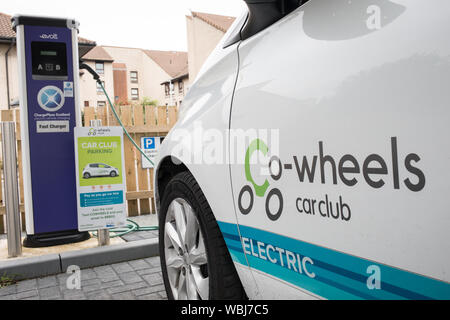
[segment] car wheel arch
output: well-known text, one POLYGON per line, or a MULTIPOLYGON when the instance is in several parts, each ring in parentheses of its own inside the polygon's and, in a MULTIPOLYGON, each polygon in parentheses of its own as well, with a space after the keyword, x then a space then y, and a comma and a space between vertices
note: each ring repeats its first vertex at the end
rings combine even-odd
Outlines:
MULTIPOLYGON (((179 186, 175 189, 171 185, 173 182, 178 183, 182 182, 183 185, 190 185, 185 183, 190 180, 183 178, 188 176, 198 188, 190 189, 197 195, 201 194, 200 199, 195 198, 191 204, 199 206, 205 206, 210 209, 206 211, 201 210, 195 211, 200 222, 202 217, 204 217, 203 224, 199 222, 202 226, 202 232, 207 238, 214 234, 215 239, 221 239, 223 246, 212 246, 215 248, 225 248, 226 256, 229 260, 229 264, 223 264, 224 256, 215 262, 221 261, 221 268, 226 265, 227 271, 232 273, 227 273, 226 279, 232 279, 230 275, 234 274, 233 286, 236 286, 231 293, 240 295, 240 300, 247 300, 248 298, 245 289, 242 285, 242 280, 231 257, 223 237, 222 231, 217 224, 217 219, 208 202, 198 181, 191 171, 184 163, 175 161, 170 156, 161 160, 157 168, 155 175, 155 200, 157 207, 160 226, 164 223, 168 205, 171 200, 173 190, 179 191, 179 186), (209 227, 205 222, 209 220, 209 227), (210 226, 213 222, 213 227, 210 226), (235 290, 239 287, 238 291, 235 290), (213 231, 216 233, 211 233, 213 231)), ((206 249, 209 253, 218 251, 210 249, 206 249)), ((163 243, 161 237, 159 243, 163 243)), ((165 231, 161 231, 160 236, 165 231)), ((215 266, 219 264, 213 263, 215 266)), ((161 254, 163 260, 164 258, 161 254)))
POLYGON ((155 202, 157 209, 158 214, 160 210, 160 204, 162 199, 164 195, 165 189, 170 180, 178 174, 184 172, 190 172, 194 176, 190 170, 188 169, 186 165, 174 157, 169 156, 160 160, 157 168, 155 177, 154 182, 154 190, 155 202))

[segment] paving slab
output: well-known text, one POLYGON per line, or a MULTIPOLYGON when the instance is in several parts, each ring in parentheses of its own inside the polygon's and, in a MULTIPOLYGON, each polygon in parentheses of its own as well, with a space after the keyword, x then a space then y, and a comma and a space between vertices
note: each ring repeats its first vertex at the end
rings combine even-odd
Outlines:
MULTIPOLYGON (((94 267, 100 267, 94 270, 97 272, 102 272, 101 266, 112 264, 119 269, 120 274, 130 271, 134 272, 138 277, 137 271, 142 272, 147 264, 150 268, 158 267, 156 260, 152 265, 151 260, 136 262, 134 267, 128 264, 116 265, 119 263, 140 259, 158 256, 159 252, 158 243, 158 239, 150 239, 118 244, 105 247, 98 247, 75 251, 69 251, 60 253, 28 258, 7 260, 0 261, 0 274, 9 276, 17 280, 31 279, 49 275, 54 275, 66 272, 69 266, 76 266, 80 269, 84 269, 94 267)), ((114 281, 120 279, 112 267, 108 266, 108 268, 103 268, 103 274, 101 276, 104 282, 114 281)), ((129 274, 124 281, 134 281, 129 274)), ((39 287, 50 286, 53 284, 44 284, 38 283, 39 287)))
POLYGON ((107 265, 149 257, 158 256, 159 252, 158 243, 158 239, 150 239, 148 240, 143 240, 130 242, 113 246, 100 247, 92 248, 80 251, 65 252, 60 254, 62 270, 67 270, 68 267, 74 265, 82 269, 97 266, 107 265))
MULTIPOLYGON (((85 249, 98 247, 98 240, 92 236, 89 240, 83 242, 52 247, 46 248, 22 248, 22 256, 18 258, 8 259, 7 240, 5 235, 2 235, 0 239, 0 263, 3 261, 7 261, 24 259, 33 257, 37 257, 52 254, 58 254, 64 252, 77 251, 85 249)), ((126 243, 126 240, 119 237, 111 239, 111 245, 114 245, 126 243)), ((23 233, 23 240, 25 236, 23 233)))
MULTIPOLYGON (((76 266, 83 269, 108 265, 112 265, 118 273, 110 270, 100 275, 103 283, 120 280, 119 274, 124 274, 128 272, 133 272, 137 275, 131 274, 123 276, 125 282, 131 282, 136 281, 137 277, 153 273, 155 268, 159 268, 159 257, 155 260, 150 257, 158 257, 158 231, 143 231, 131 233, 122 237, 111 237, 111 246, 98 247, 98 241, 93 236, 90 240, 79 243, 47 248, 23 248, 23 254, 20 258, 8 259, 7 255, 7 241, 5 235, 0 235, 0 274, 13 277, 17 280, 31 279, 51 275, 55 275, 66 271, 69 266, 76 266), (132 265, 126 262, 131 261, 132 265)), ((157 218, 155 214, 130 218, 141 226, 157 226, 157 218)), ((96 277, 100 269, 83 274, 83 279, 96 277)), ((49 287, 54 284, 41 284, 36 285, 49 287)))
POLYGON ((167 300, 164 285, 161 284, 162 275, 161 270, 146 261, 147 259, 131 260, 127 264, 132 270, 126 273, 120 273, 117 265, 123 264, 115 264, 98 267, 89 268, 81 270, 79 275, 81 280, 79 288, 70 289, 66 282, 71 275, 63 273, 31 280, 27 280, 21 281, 16 284, 0 289, 0 300, 108 300, 167 300), (137 271, 152 270, 153 276, 149 277, 145 275, 141 276, 137 271), (122 277, 133 279, 129 284, 121 279, 122 277), (104 282, 105 278, 112 281, 104 282))

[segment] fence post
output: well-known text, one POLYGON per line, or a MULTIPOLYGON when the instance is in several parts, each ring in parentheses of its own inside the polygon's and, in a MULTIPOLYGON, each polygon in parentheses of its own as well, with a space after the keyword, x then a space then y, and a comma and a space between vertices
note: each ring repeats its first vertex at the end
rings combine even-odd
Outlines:
POLYGON ((5 197, 7 233, 8 257, 13 258, 18 257, 22 255, 21 230, 19 200, 18 184, 17 163, 16 151, 15 122, 1 122, 3 160, 5 187, 5 197))

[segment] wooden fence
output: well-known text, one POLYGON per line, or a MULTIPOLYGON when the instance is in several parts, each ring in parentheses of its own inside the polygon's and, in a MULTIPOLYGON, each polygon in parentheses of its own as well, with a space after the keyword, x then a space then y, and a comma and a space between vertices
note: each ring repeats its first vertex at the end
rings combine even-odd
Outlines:
MULTIPOLYGON (((126 196, 128 207, 128 216, 134 216, 155 213, 154 191, 153 184, 153 169, 143 169, 141 163, 142 158, 140 154, 134 147, 132 143, 125 137, 124 142, 125 159, 127 190, 126 196)), ((142 137, 165 136, 176 123, 178 116, 176 107, 162 107, 136 105, 134 106, 122 106, 117 109, 121 120, 135 142, 139 145, 142 137)), ((20 110, 1 110, 0 115, 0 121, 14 121, 16 124, 16 131, 19 185, 20 207, 22 218, 22 226, 25 227, 24 199, 22 168, 22 145, 20 133, 20 110)), ((118 123, 111 111, 108 107, 85 107, 83 114, 83 126, 89 126, 91 120, 101 120, 102 126, 118 126, 118 123)), ((3 200, 3 167, 1 164, 0 177, 0 234, 5 233, 5 204, 3 200)))

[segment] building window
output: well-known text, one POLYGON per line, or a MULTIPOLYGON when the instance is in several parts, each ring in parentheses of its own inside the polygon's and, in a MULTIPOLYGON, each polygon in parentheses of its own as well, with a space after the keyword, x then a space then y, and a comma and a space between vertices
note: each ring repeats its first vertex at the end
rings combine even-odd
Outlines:
MULTIPOLYGON (((98 82, 96 82, 97 90, 97 94, 104 94, 103 90, 101 86, 98 82)), ((103 87, 105 87, 105 83, 103 80, 102 83, 103 87)))
POLYGON ((184 90, 184 85, 183 81, 179 81, 178 85, 178 89, 180 94, 183 94, 184 90))
POLYGON ((89 101, 84 101, 84 107, 89 107, 89 101))
POLYGON ((134 100, 139 100, 139 90, 136 88, 132 88, 131 91, 131 99, 134 100))
POLYGON ((105 107, 106 105, 106 101, 98 101, 97 103, 97 107, 105 107))
POLYGON ((98 74, 104 74, 104 63, 102 62, 96 62, 95 65, 95 69, 98 74))
POLYGON ((167 82, 165 85, 165 93, 166 97, 169 97, 170 95, 170 86, 167 82))
POLYGON ((130 77, 131 83, 138 83, 138 72, 136 71, 131 71, 130 73, 130 77))

